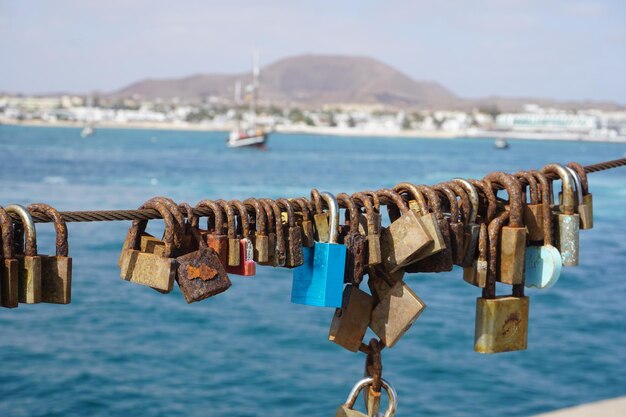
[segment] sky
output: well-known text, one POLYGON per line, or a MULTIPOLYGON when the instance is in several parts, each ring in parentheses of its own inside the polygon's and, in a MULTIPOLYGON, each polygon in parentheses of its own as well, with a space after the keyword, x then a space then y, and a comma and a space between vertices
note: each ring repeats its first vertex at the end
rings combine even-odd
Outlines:
POLYGON ((258 49, 263 65, 288 56, 307 53, 363 55, 379 59, 415 79, 437 81, 461 97, 473 98, 490 96, 541 97, 565 100, 605 100, 626 103, 626 1, 586 0, 437 0, 430 1, 372 0, 280 0, 276 1, 208 0, 0 0, 0 91, 23 93, 113 91, 140 79, 179 77, 191 74, 241 72, 250 70, 252 53, 258 49))

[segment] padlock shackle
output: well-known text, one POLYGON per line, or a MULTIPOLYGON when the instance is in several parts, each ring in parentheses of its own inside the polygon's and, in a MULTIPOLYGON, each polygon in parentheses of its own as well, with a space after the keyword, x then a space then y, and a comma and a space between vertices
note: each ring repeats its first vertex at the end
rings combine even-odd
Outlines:
POLYGON ((432 187, 441 194, 448 200, 450 208, 450 214, 449 223, 455 223, 455 224, 460 222, 459 211, 457 199, 455 193, 448 187, 441 184, 439 184, 432 187))
POLYGON ((437 220, 443 219, 443 213, 441 207, 441 202, 439 197, 434 189, 428 186, 424 185, 417 185, 416 188, 421 194, 425 196, 428 210, 433 213, 434 213, 437 220))
POLYGON ((524 196, 524 202, 528 202, 528 194, 530 198, 530 204, 536 205, 539 204, 539 198, 538 186, 537 181, 533 174, 529 171, 520 171, 513 175, 519 179, 523 179, 527 184, 522 183, 522 193, 524 196), (528 187, 529 193, 526 192, 528 187))
POLYGON ((179 204, 180 210, 186 214, 187 220, 185 227, 186 227, 186 232, 190 233, 193 237, 198 243, 199 249, 206 249, 207 245, 206 242, 201 235, 198 228, 199 226, 199 220, 197 215, 193 211, 193 209, 188 203, 184 202, 179 204))
POLYGON ((522 196, 521 191, 522 187, 520 181, 512 175, 502 172, 492 172, 484 177, 483 180, 488 184, 495 183, 505 188, 509 198, 510 214, 509 223, 510 227, 519 228, 523 227, 523 217, 522 196))
POLYGON ((542 208, 543 225, 544 235, 544 245, 549 246, 553 245, 552 227, 553 221, 551 210, 551 200, 550 202, 551 190, 550 183, 546 176, 539 171, 534 170, 529 172, 537 179, 541 198, 540 197, 542 208))
MULTIPOLYGON (((563 214, 571 215, 574 214, 574 208, 576 204, 576 198, 574 188, 573 179, 569 171, 562 165, 555 163, 551 163, 542 168, 541 172, 546 174, 551 173, 557 174, 561 180, 562 184, 562 190, 563 200, 560 209, 563 214)), ((554 197, 552 191, 551 193, 551 201, 554 197)))
POLYGON ((267 236, 267 218, 266 213, 259 201, 253 198, 248 198, 243 202, 247 207, 251 207, 255 212, 255 234, 262 236, 267 236))
POLYGON ((315 209, 315 213, 318 214, 323 214, 323 211, 322 198, 319 191, 317 189, 313 188, 310 193, 312 203, 315 209))
MULTIPOLYGON (((211 200, 206 199, 201 201, 195 207, 200 208, 205 207, 210 209, 213 214, 213 218, 214 222, 212 230, 214 234, 219 235, 223 234, 224 221, 224 217, 223 212, 221 208, 218 204, 211 200)), ((207 229, 211 230, 210 223, 209 225, 210 219, 207 215, 207 229)))
POLYGON ((11 204, 5 207, 6 213, 15 213, 20 217, 23 227, 25 238, 24 254, 27 256, 37 256, 37 241, 35 225, 31 215, 27 209, 24 206, 16 204, 11 204))
POLYGON ((480 202, 478 193, 476 189, 470 182, 465 179, 460 178, 456 178, 452 181, 458 184, 465 189, 466 192, 471 204, 471 208, 469 220, 469 223, 476 223, 477 216, 480 202))
MULTIPOLYGON (((386 392, 389 398, 388 407, 383 417, 392 417, 395 413, 397 409, 398 401, 396 392, 393 386, 383 378, 381 378, 381 385, 386 392)), ((374 380, 372 377, 366 377, 357 382, 352 389, 349 394, 344 405, 351 409, 355 404, 359 394, 364 388, 372 385, 374 380)))
POLYGON ((242 233, 242 238, 249 238, 251 235, 249 224, 248 211, 245 205, 241 201, 237 200, 229 200, 229 204, 233 205, 237 210, 239 214, 239 218, 241 223, 242 233))
POLYGON ((352 197, 345 193, 341 193, 336 196, 340 208, 346 208, 344 219, 349 222, 349 230, 350 234, 359 234, 358 229, 358 216, 359 212, 357 207, 352 197))
POLYGON ((14 257, 13 225, 12 221, 5 209, 0 205, 0 226, 2 242, 3 255, 4 259, 13 259, 14 257))
POLYGON ((55 246, 56 256, 67 257, 69 249, 68 246, 68 233, 66 224, 57 210, 53 207, 49 205, 41 203, 28 205, 27 209, 32 213, 38 213, 43 214, 50 218, 53 222, 55 230, 55 246))
POLYGON ((497 207, 497 202, 495 194, 492 188, 487 184, 483 181, 475 179, 469 179, 468 181, 478 189, 482 192, 487 203, 487 207, 485 215, 483 222, 487 223, 491 222, 496 215, 497 207))
POLYGON ((571 175, 574 180, 575 190, 576 188, 577 203, 578 205, 583 204, 583 196, 582 185, 581 180, 577 172, 572 168, 568 166, 564 167, 569 171, 571 175))
POLYGON ((229 203, 224 200, 217 200, 216 203, 220 205, 222 209, 226 214, 227 222, 227 235, 228 239, 236 239, 236 222, 235 215, 233 207, 229 203))
POLYGON ((581 182, 583 195, 588 195, 589 193, 588 182, 587 174, 584 167, 580 164, 576 162, 571 162, 566 165, 576 171, 581 182))
POLYGON ((329 219, 329 242, 327 243, 337 244, 339 236, 338 230, 339 226, 339 206, 337 200, 334 195, 328 192, 324 191, 320 193, 322 198, 326 203, 328 207, 329 219))
POLYGON ((172 222, 172 227, 173 245, 177 248, 181 246, 182 242, 182 238, 183 232, 185 225, 185 220, 183 215, 179 207, 171 198, 162 196, 157 196, 148 200, 146 203, 151 202, 158 202, 161 204, 165 205, 168 210, 169 210, 172 222))
POLYGON ((420 211, 418 214, 421 216, 428 214, 428 207, 425 198, 416 185, 406 182, 397 184, 393 187, 393 191, 397 192, 398 194, 409 193, 411 198, 417 202, 420 211))
POLYGON ((376 235, 379 233, 378 226, 375 209, 372 203, 371 197, 361 192, 357 192, 351 195, 355 202, 360 202, 361 206, 365 208, 365 213, 367 224, 367 229, 368 235, 376 235))

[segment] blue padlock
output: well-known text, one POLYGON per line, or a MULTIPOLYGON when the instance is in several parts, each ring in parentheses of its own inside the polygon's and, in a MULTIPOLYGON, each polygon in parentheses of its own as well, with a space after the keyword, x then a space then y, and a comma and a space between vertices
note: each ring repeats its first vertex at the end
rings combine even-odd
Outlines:
POLYGON ((338 244, 339 208, 336 198, 328 192, 321 192, 321 196, 327 203, 329 210, 329 233, 330 239, 328 243, 316 241, 313 247, 303 247, 304 264, 293 269, 293 277, 291 302, 314 306, 339 308, 342 304, 342 298, 346 257, 346 246, 338 244))

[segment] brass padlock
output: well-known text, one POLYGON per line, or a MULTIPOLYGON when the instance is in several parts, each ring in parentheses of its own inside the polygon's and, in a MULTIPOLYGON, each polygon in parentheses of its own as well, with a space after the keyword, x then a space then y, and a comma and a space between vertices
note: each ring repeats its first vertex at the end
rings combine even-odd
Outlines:
POLYGON ((524 295, 524 283, 513 285, 513 294, 509 296, 496 296, 495 291, 498 269, 496 263, 498 249, 497 244, 502 226, 509 216, 509 212, 505 211, 493 220, 488 226, 489 238, 489 265, 486 285, 483 289, 482 297, 477 298, 474 350, 480 353, 495 353, 520 350, 525 350, 527 346, 529 304, 529 298, 524 295))
POLYGON ((315 224, 315 229, 317 236, 317 241, 322 242, 329 242, 330 235, 329 232, 329 218, 328 213, 323 211, 322 199, 320 194, 318 190, 314 188, 311 191, 311 200, 315 208, 314 220, 315 224))
POLYGON ((382 256, 380 242, 380 234, 381 222, 380 215, 376 210, 372 202, 371 197, 363 193, 359 192, 352 195, 355 202, 365 209, 365 216, 361 212, 359 215, 359 233, 366 235, 367 250, 366 263, 371 266, 380 264, 382 261, 382 256))
POLYGON ((480 225, 478 249, 478 257, 473 261, 473 265, 469 267, 465 267, 463 271, 463 277, 465 281, 480 288, 485 288, 487 281, 488 259, 488 238, 487 227, 484 223, 480 225))
POLYGON ((173 217, 167 206, 159 201, 147 201, 139 209, 156 209, 163 218, 165 225, 163 240, 163 250, 161 254, 143 252, 140 248, 140 236, 144 232, 148 222, 148 220, 134 221, 130 228, 126 239, 127 245, 122 251, 120 273, 120 278, 137 284, 149 286, 159 291, 168 293, 172 290, 176 272, 176 262, 172 257, 175 229, 173 217))
MULTIPOLYGON (((540 172, 547 174, 552 173, 558 175, 562 183, 563 202, 558 207, 558 211, 553 213, 553 218, 555 221, 555 240, 556 246, 560 253, 564 267, 575 266, 579 264, 579 232, 580 220, 579 215, 575 213, 575 208, 577 204, 572 175, 563 166, 553 163, 545 166, 540 172)), ((553 195, 551 191, 552 200, 553 195)))
POLYGON ((336 309, 330 327, 328 339, 350 351, 357 352, 361 344, 370 322, 374 302, 372 296, 361 290, 355 285, 347 284, 343 292, 342 307, 336 309))
POLYGON ((299 225, 301 229, 302 243, 304 247, 313 247, 315 242, 315 238, 314 229, 313 225, 314 221, 311 216, 312 208, 309 201, 303 197, 292 200, 300 207, 301 218, 299 222, 299 225))
MULTIPOLYGON (((359 394, 364 388, 367 388, 372 385, 374 381, 372 377, 366 377, 359 381, 352 389, 345 403, 339 407, 336 411, 335 417, 367 417, 367 414, 364 414, 353 409, 359 394)), ((394 388, 383 378, 381 378, 381 385, 385 390, 389 398, 388 407, 383 417, 394 417, 397 407, 397 396, 394 388)))
POLYGON ((215 251, 223 265, 227 265, 228 261, 228 239, 225 233, 224 213, 220 205, 213 201, 209 200, 203 200, 196 204, 196 209, 209 209, 211 213, 207 218, 207 230, 200 230, 201 235, 207 244, 207 246, 215 251))
POLYGON ((446 248, 445 240, 440 229, 438 221, 435 214, 430 212, 425 198, 415 185, 404 182, 396 185, 393 190, 400 194, 408 193, 409 199, 409 208, 418 215, 421 221, 432 240, 419 254, 415 260, 418 261, 434 255, 446 248))
POLYGON ((31 216, 27 209, 20 205, 12 204, 5 208, 6 213, 16 213, 20 218, 22 223, 20 227, 15 226, 17 234, 22 235, 22 230, 25 237, 25 243, 23 249, 23 253, 19 253, 15 255, 18 262, 18 272, 19 276, 18 287, 18 298, 20 303, 25 303, 29 304, 40 303, 42 298, 41 275, 42 258, 37 253, 37 246, 35 225, 31 216))
POLYGON ((302 232, 296 221, 296 217, 291 204, 287 199, 282 198, 277 200, 277 204, 283 209, 286 214, 286 223, 287 229, 283 232, 286 232, 284 237, 287 242, 286 264, 285 266, 289 268, 294 268, 302 265, 304 261, 303 256, 303 251, 302 232))
POLYGON ((422 222, 416 214, 408 208, 408 206, 399 194, 390 190, 377 190, 380 197, 386 197, 389 203, 389 207, 395 206, 401 213, 400 217, 394 220, 388 228, 383 228, 381 235, 381 249, 384 268, 390 272, 394 272, 418 259, 421 252, 425 248, 433 241, 422 222))
POLYGON ((231 283, 218 256, 214 250, 208 247, 197 226, 198 222, 190 206, 184 203, 180 205, 186 211, 188 227, 186 232, 196 240, 198 249, 177 257, 176 259, 177 267, 176 280, 187 303, 191 303, 200 301, 223 292, 230 288, 231 283))
POLYGON ((580 217, 580 228, 584 230, 593 228, 593 199, 592 195, 589 191, 588 179, 584 167, 576 162, 570 162, 568 166, 576 171, 581 183, 583 196, 582 203, 579 202, 578 212, 580 217))
POLYGON ((349 228, 343 242, 346 247, 346 258, 344 282, 352 284, 359 285, 361 282, 365 273, 366 257, 366 238, 359 231, 359 212, 353 198, 344 193, 340 193, 336 197, 341 208, 346 208, 345 215, 345 222, 348 224, 349 228))
POLYGON ((418 318, 426 306, 424 302, 401 280, 394 283, 392 278, 379 273, 375 268, 370 268, 370 272, 368 284, 375 295, 376 304, 372 312, 370 327, 386 346, 390 348, 394 346, 418 318))
POLYGON ((30 204, 27 209, 32 213, 37 213, 45 215, 53 221, 56 234, 56 256, 41 256, 41 284, 42 296, 41 301, 46 303, 67 304, 71 303, 72 262, 72 258, 68 256, 69 247, 68 242, 68 233, 66 224, 57 210, 50 206, 45 204, 30 204))
POLYGON ((2 248, 3 260, 0 266, 0 306, 7 308, 14 308, 18 307, 19 301, 19 294, 18 290, 19 284, 19 269, 18 261, 15 257, 14 251, 13 232, 13 222, 3 207, 0 207, 0 226, 2 237, 2 248))
POLYGON ((253 208, 255 212, 255 232, 251 237, 253 245, 254 254, 253 257, 256 262, 260 264, 267 264, 269 260, 269 241, 267 225, 267 218, 266 213, 260 202, 252 198, 250 198, 244 201, 245 205, 253 208))
POLYGON ((522 189, 523 201, 523 221, 528 230, 527 237, 528 242, 534 242, 543 240, 544 236, 543 223, 543 207, 540 196, 538 192, 538 187, 537 180, 531 171, 520 171, 515 175, 519 178, 525 180, 528 186, 523 185, 522 189), (530 192, 527 194, 527 186, 530 192), (530 198, 530 202, 528 202, 528 197, 530 198))
POLYGON ((498 281, 511 285, 523 283, 524 275, 524 268, 527 230, 523 223, 523 216, 521 186, 520 182, 513 176, 502 172, 494 172, 487 175, 484 179, 487 183, 500 185, 507 191, 509 199, 509 222, 507 226, 502 227, 500 245, 498 268, 498 281))

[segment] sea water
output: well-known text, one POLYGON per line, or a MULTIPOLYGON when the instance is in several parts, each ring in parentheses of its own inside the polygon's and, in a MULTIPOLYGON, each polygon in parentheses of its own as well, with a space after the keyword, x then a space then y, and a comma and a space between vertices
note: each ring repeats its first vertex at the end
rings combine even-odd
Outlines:
MULTIPOLYGON (((187 305, 177 288, 169 296, 120 280, 117 261, 129 222, 69 223, 70 251, 74 263, 72 305, 22 305, 16 310, 0 310, 0 416, 331 416, 363 373, 365 355, 346 351, 326 339, 334 310, 290 304, 291 271, 259 266, 255 277, 231 276, 232 289, 204 302, 187 305)), ((226 148, 224 133, 99 129, 94 137, 80 139, 80 129, 0 126, 0 204, 46 202, 61 210, 134 209, 151 196, 164 195, 194 204, 202 199, 295 196, 307 196, 312 187, 336 193, 388 187, 402 181, 431 184, 457 177, 481 178, 487 171, 538 168, 549 162, 578 161, 585 164, 623 157, 626 145, 586 143, 510 141, 510 150, 495 150, 490 140, 468 139, 462 140, 334 137, 272 134, 267 152, 226 148)), ((397 345, 383 352, 384 376, 398 391, 400 416, 524 416, 568 406, 626 394, 626 235, 626 168, 589 175, 594 199, 595 229, 581 232, 580 267, 564 268, 560 283, 548 290, 527 290, 531 299, 528 350, 486 356, 473 352, 475 300, 481 292, 463 281, 460 268, 449 273, 408 275, 405 280, 429 306, 397 345)), ((37 225, 40 253, 53 253, 52 225, 37 225)), ((151 222, 154 233, 160 232, 158 222, 151 222)))

